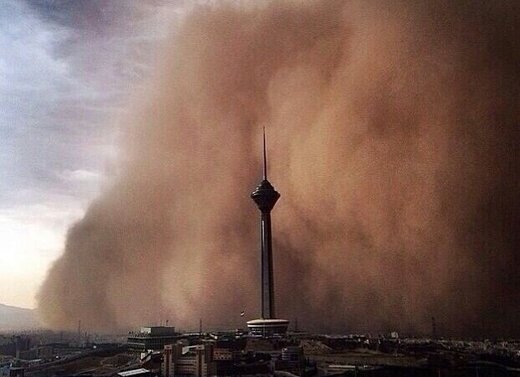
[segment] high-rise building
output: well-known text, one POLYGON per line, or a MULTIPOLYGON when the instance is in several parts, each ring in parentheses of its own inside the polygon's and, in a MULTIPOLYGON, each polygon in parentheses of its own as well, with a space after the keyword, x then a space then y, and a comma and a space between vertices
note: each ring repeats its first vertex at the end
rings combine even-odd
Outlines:
POLYGON ((282 319, 277 319, 275 313, 274 281, 273 270, 272 240, 271 225, 271 211, 280 197, 280 195, 268 180, 267 175, 267 161, 265 132, 264 128, 263 137, 263 178, 261 182, 251 195, 252 198, 261 212, 260 223, 261 272, 261 318, 252 320, 246 323, 251 334, 267 336, 285 333, 288 327, 289 321, 282 319))

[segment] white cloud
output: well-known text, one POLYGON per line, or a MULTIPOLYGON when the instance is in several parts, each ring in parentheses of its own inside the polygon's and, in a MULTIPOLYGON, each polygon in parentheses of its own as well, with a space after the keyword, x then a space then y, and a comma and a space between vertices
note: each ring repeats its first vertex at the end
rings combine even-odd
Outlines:
POLYGON ((35 306, 35 300, 34 296, 49 267, 63 249, 65 236, 68 226, 82 216, 84 210, 73 200, 66 201, 19 206, 7 209, 0 210, 0 299, 5 303, 30 308, 35 306))
POLYGON ((57 174, 59 177, 65 181, 70 182, 82 182, 80 183, 89 182, 93 182, 97 184, 101 179, 101 175, 99 172, 86 170, 82 169, 71 170, 67 169, 57 174))

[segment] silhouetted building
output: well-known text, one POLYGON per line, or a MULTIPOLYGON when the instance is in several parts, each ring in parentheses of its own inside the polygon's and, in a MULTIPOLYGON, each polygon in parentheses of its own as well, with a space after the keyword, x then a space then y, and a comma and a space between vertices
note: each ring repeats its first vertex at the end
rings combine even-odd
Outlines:
POLYGON ((9 371, 9 377, 24 377, 25 369, 22 367, 11 367, 9 371))
POLYGON ((9 372, 9 377, 24 377, 25 373, 25 368, 21 366, 20 362, 21 361, 17 360, 10 365, 9 372))

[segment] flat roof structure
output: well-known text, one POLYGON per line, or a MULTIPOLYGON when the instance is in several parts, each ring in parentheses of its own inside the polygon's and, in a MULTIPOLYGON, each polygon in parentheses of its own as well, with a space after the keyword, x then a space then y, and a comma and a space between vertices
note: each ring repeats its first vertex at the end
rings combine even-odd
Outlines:
POLYGON ((266 336, 280 335, 286 333, 289 325, 289 321, 284 319, 255 319, 247 322, 248 328, 251 335, 266 336))
POLYGON ((143 368, 138 368, 140 369, 136 369, 127 371, 119 372, 117 375, 121 377, 130 377, 146 375, 150 375, 150 370, 143 368))

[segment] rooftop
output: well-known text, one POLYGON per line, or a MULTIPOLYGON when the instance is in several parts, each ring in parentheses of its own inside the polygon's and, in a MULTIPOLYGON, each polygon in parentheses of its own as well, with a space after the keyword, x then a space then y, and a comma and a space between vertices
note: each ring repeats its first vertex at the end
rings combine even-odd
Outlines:
POLYGON ((140 369, 136 369, 127 371, 119 372, 117 376, 126 377, 142 374, 149 373, 151 372, 147 369, 143 368, 138 368, 140 369))

